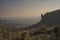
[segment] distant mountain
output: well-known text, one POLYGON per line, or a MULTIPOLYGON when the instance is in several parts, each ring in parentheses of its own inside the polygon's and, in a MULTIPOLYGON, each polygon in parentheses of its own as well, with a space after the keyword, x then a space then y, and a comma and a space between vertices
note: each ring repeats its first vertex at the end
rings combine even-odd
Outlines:
POLYGON ((41 21, 40 21, 37 23, 31 26, 30 28, 33 27, 31 28, 39 27, 43 25, 49 26, 53 26, 60 25, 60 8, 59 10, 51 11, 53 12, 48 12, 44 15, 41 14, 41 21))
POLYGON ((59 25, 60 25, 60 8, 59 10, 51 11, 53 12, 48 12, 44 15, 41 16, 41 18, 42 18, 40 22, 43 24, 50 26, 59 25))

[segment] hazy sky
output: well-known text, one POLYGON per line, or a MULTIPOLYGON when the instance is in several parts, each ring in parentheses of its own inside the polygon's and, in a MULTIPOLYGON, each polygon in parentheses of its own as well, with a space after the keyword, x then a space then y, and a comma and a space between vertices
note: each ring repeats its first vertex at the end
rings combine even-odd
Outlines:
POLYGON ((0 0, 0 18, 12 18, 25 17, 39 17, 41 15, 39 14, 44 14, 45 13, 53 10, 60 9, 60 0, 0 0))

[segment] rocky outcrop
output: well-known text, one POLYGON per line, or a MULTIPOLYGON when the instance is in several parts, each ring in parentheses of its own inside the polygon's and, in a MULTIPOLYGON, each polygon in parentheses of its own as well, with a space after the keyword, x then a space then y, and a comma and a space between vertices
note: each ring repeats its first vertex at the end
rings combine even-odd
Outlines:
POLYGON ((41 14, 41 21, 37 23, 34 25, 32 26, 35 27, 43 25, 52 26, 60 25, 60 8, 59 10, 51 11, 53 12, 48 12, 44 15, 41 14))
POLYGON ((51 25, 60 25, 60 9, 58 10, 54 10, 56 11, 49 12, 42 16, 40 17, 42 18, 40 22, 42 23, 40 24, 51 25))

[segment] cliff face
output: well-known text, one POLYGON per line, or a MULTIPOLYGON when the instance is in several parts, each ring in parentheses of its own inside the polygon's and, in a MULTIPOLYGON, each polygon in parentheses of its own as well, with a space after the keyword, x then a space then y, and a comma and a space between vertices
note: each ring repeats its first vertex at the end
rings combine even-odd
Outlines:
POLYGON ((41 14, 41 21, 40 21, 37 23, 31 26, 30 27, 34 28, 44 26, 42 25, 49 26, 59 26, 60 24, 60 8, 59 10, 51 11, 53 12, 48 12, 44 15, 41 14))
POLYGON ((60 9, 58 10, 57 10, 50 12, 47 13, 43 16, 40 17, 42 18, 40 22, 40 23, 46 25, 59 25, 60 23, 60 9))

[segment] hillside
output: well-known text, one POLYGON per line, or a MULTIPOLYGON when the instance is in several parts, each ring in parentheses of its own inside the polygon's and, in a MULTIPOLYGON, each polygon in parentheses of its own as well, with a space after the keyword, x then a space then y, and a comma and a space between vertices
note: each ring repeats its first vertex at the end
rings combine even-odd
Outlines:
POLYGON ((34 27, 45 25, 48 26, 53 26, 60 25, 60 8, 59 10, 51 11, 53 12, 48 12, 43 15, 42 13, 41 16, 41 21, 40 21, 37 23, 31 26, 34 27))
POLYGON ((60 25, 60 8, 59 10, 51 11, 53 12, 48 12, 44 15, 42 17, 41 22, 42 24, 54 26, 55 25, 60 25))

